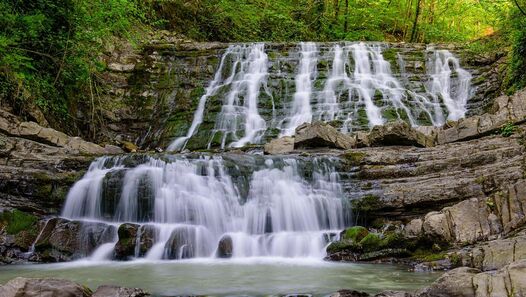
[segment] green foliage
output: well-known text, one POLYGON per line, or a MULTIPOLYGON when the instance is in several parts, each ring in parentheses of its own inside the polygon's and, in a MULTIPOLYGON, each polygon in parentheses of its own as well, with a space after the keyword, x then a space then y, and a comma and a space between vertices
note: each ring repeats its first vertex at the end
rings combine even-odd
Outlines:
POLYGON ((508 123, 501 127, 500 131, 500 135, 504 137, 508 137, 512 136, 517 130, 517 127, 512 123, 508 123))
POLYGON ((368 231, 365 227, 359 226, 355 226, 350 228, 346 229, 343 235, 343 240, 351 240, 354 242, 359 242, 370 233, 368 231))
POLYGON ((25 230, 29 230, 38 220, 35 216, 23 212, 18 210, 14 210, 12 211, 5 211, 0 214, 0 226, 4 226, 7 233, 13 235, 25 230))
POLYGON ((85 98, 96 92, 97 74, 106 67, 98 60, 105 45, 110 42, 112 37, 117 36, 131 38, 130 31, 134 24, 144 19, 145 14, 133 0, 41 0, 28 1, 16 0, 5 0, 0 3, 0 75, 0 100, 7 101, 22 113, 36 106, 52 119, 67 124, 68 110, 85 98))

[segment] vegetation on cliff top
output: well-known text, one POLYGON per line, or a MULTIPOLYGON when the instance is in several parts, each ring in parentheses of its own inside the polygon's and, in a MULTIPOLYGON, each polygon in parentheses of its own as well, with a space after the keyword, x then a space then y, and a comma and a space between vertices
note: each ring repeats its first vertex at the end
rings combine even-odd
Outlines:
MULTIPOLYGON (((512 45, 508 83, 512 90, 526 86, 526 14, 526 0, 396 0, 209 0, 150 0, 146 1, 130 0, 2 0, 0 6, 0 104, 11 107, 18 114, 40 122, 47 121, 53 126, 74 134, 83 130, 86 137, 86 127, 97 126, 97 118, 78 119, 75 110, 95 110, 98 105, 98 96, 102 80, 101 74, 106 67, 101 58, 107 45, 115 42, 115 38, 124 38, 140 45, 142 32, 160 29, 176 31, 198 41, 238 41, 361 40, 427 42, 453 42, 473 40, 500 31, 499 47, 512 45)), ((487 50, 486 44, 479 42, 480 50, 487 50)))

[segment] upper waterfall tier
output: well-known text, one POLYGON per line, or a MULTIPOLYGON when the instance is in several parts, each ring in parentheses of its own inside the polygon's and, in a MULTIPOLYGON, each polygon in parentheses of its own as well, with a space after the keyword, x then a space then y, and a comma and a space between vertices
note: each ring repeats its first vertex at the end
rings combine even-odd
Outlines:
POLYGON ((388 121, 403 120, 413 125, 443 125, 446 120, 457 120, 465 116, 468 109, 468 102, 474 91, 471 87, 472 74, 461 67, 459 59, 448 50, 429 47, 409 53, 382 43, 337 43, 329 44, 301 43, 284 53, 268 49, 264 43, 230 45, 222 54, 213 79, 207 85, 200 98, 191 123, 169 146, 169 150, 180 150, 185 148, 238 147, 253 143, 260 143, 266 138, 282 135, 293 135, 295 128, 305 122, 320 121, 330 122, 345 132, 381 125, 388 121))
MULTIPOLYGON (((115 247, 131 239, 123 237, 127 229, 136 226, 132 240, 137 241, 136 249, 130 257, 144 257, 154 260, 221 256, 226 244, 233 257, 276 256, 285 257, 308 257, 323 258, 328 240, 347 225, 349 217, 338 176, 334 167, 336 162, 330 158, 316 158, 309 160, 298 158, 275 158, 255 156, 227 156, 222 157, 196 156, 184 156, 101 158, 93 162, 86 175, 71 188, 62 215, 68 219, 81 221, 83 225, 79 239, 92 238, 96 228, 90 228, 91 224, 105 223, 108 227, 104 232, 114 235, 101 237, 105 240, 95 243, 98 247, 90 256, 95 259, 111 258, 115 247), (147 234, 150 245, 139 244, 147 234)), ((115 258, 123 258, 116 253, 115 258)))

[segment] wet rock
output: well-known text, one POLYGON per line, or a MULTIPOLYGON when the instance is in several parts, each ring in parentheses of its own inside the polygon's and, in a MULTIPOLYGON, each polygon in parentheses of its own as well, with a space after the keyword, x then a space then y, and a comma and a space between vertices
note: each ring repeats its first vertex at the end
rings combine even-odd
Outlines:
POLYGON ((166 245, 168 259, 184 259, 193 258, 195 255, 195 250, 194 250, 196 246, 195 241, 195 229, 191 227, 183 227, 179 228, 176 228, 172 233, 166 245))
POLYGON ((355 147, 356 143, 353 138, 340 132, 335 128, 327 124, 320 122, 316 122, 311 124, 303 124, 296 128, 296 131, 294 143, 294 148, 312 148, 325 147, 343 149, 348 149, 355 147))
POLYGON ((270 142, 264 145, 264 150, 265 154, 277 155, 282 154, 286 154, 291 153, 294 149, 294 138, 285 136, 280 138, 271 140, 270 142))
POLYGON ((368 293, 354 290, 339 290, 339 291, 335 293, 330 295, 330 297, 368 297, 370 296, 368 293))
POLYGON ((81 227, 81 223, 60 218, 52 218, 45 225, 35 245, 35 249, 42 261, 47 262, 58 262, 69 261, 73 259, 76 253, 81 251, 79 236, 81 227))
POLYGON ((409 293, 405 292, 397 291, 385 291, 373 296, 376 297, 412 297, 413 295, 409 293))
POLYGON ((228 236, 223 236, 219 242, 218 247, 217 253, 217 257, 222 258, 230 258, 232 257, 233 249, 233 244, 232 239, 231 237, 227 235, 228 236))
POLYGON ((99 286, 93 294, 92 297, 144 297, 151 296, 150 294, 142 289, 136 288, 126 288, 117 286, 103 285, 104 286, 99 286))
POLYGON ((114 249, 114 255, 115 259, 120 260, 128 260, 135 255, 136 243, 137 234, 139 226, 136 224, 126 223, 119 226, 118 233, 118 237, 119 239, 114 249))
POLYGON ((435 141, 427 139, 430 138, 421 132, 414 129, 408 124, 402 121, 398 121, 396 122, 388 123, 382 126, 374 126, 368 136, 368 143, 372 146, 411 146, 422 147, 431 146, 435 141))
POLYGON ((92 292, 86 287, 74 282, 68 280, 51 278, 47 279, 35 279, 18 277, 7 282, 4 286, 0 286, 0 296, 5 297, 40 297, 44 296, 63 297, 88 297, 92 295, 92 292))

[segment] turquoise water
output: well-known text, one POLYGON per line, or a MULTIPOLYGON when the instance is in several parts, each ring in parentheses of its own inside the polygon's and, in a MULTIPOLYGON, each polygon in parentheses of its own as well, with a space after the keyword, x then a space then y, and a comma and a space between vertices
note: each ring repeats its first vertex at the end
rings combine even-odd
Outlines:
POLYGON ((405 267, 395 265, 334 263, 315 260, 281 259, 271 258, 253 258, 255 259, 229 260, 194 259, 193 260, 148 262, 139 261, 125 262, 93 262, 81 261, 62 264, 53 264, 9 265, 0 267, 0 284, 18 276, 27 277, 52 277, 70 279, 88 286, 93 289, 102 284, 110 284, 122 286, 143 288, 157 295, 173 296, 178 295, 205 295, 228 296, 250 295, 254 296, 292 294, 300 293, 321 296, 327 295, 341 289, 352 289, 375 293, 385 290, 399 290, 414 291, 429 284, 439 277, 441 273, 421 273, 411 272, 405 267))

